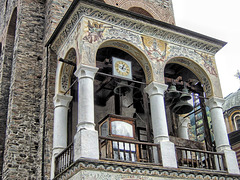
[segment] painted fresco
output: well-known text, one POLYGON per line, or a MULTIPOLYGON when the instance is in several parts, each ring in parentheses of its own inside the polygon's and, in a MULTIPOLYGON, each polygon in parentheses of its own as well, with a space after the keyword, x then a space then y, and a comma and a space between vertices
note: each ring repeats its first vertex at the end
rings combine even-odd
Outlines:
POLYGON ((201 52, 195 50, 180 46, 172 45, 170 43, 170 52, 168 58, 167 56, 167 61, 175 57, 184 57, 192 60, 198 64, 204 69, 206 69, 206 73, 207 71, 209 74, 217 77, 216 65, 215 63, 214 56, 201 52))
POLYGON ((99 43, 103 41, 103 37, 106 30, 106 29, 111 28, 112 28, 112 26, 108 26, 96 21, 88 19, 85 19, 83 22, 83 31, 82 40, 81 44, 78 45, 81 47, 82 45, 82 49, 80 47, 80 50, 82 53, 82 63, 90 65, 95 66, 95 57, 97 48, 99 43))
POLYGON ((144 48, 146 52, 152 61, 160 62, 165 60, 165 58, 167 54, 167 43, 156 39, 145 36, 146 37, 142 37, 142 40, 144 48))
MULTIPOLYGON (((59 92, 61 93, 65 93, 67 91, 71 84, 71 78, 73 73, 74 67, 74 66, 64 63, 61 63, 62 66, 61 67, 60 75, 59 92)), ((75 48, 74 50, 73 48, 69 50, 66 57, 63 59, 65 59, 74 63, 76 63, 76 53, 75 48)), ((70 94, 70 92, 67 93, 70 94)))
POLYGON ((99 23, 96 21, 92 21, 88 20, 88 24, 85 31, 85 36, 84 34, 83 40, 89 42, 89 43, 93 43, 99 41, 103 39, 103 32, 104 32, 106 28, 112 28, 112 26, 109 26, 109 27, 102 24, 103 23, 99 23))
POLYGON ((162 68, 163 68, 164 62, 169 54, 169 47, 167 43, 163 41, 151 37, 143 36, 142 35, 142 40, 143 48, 145 52, 149 58, 152 65, 154 74, 155 74, 154 79, 159 82, 164 83, 164 72, 162 68))
POLYGON ((91 65, 95 64, 96 53, 100 45, 102 46, 100 47, 113 47, 121 49, 127 52, 139 61, 145 72, 147 81, 149 82, 152 81, 151 65, 150 65, 146 59, 145 55, 139 50, 143 50, 142 40, 140 36, 133 33, 129 31, 123 29, 119 29, 112 26, 103 24, 90 19, 84 19, 84 27, 83 34, 82 49, 83 55, 82 59, 84 60, 81 62, 86 64, 91 65), (133 46, 128 43, 134 44, 134 46, 133 46))
POLYGON ((65 93, 70 86, 71 81, 70 77, 72 76, 72 67, 69 65, 63 65, 62 68, 62 70, 60 82, 60 91, 61 93, 65 93))
POLYGON ((61 45, 66 41, 78 22, 84 17, 88 17, 95 20, 106 24, 110 24, 120 29, 124 29, 133 32, 137 34, 144 34, 150 37, 163 40, 163 41, 181 46, 189 47, 189 48, 203 51, 207 53, 214 54, 219 51, 222 47, 222 45, 217 44, 206 41, 199 40, 186 35, 169 30, 156 25, 143 22, 137 20, 129 17, 119 15, 112 12, 101 9, 81 3, 79 5, 74 11, 63 28, 54 42, 52 48, 57 52, 61 45))
POLYGON ((202 57, 202 61, 204 66, 208 72, 212 75, 217 76, 215 77, 219 76, 217 74, 215 60, 214 62, 214 57, 210 55, 204 53, 200 53, 196 51, 194 51, 202 57))
POLYGON ((78 59, 77 64, 83 63, 91 66, 95 66, 96 53, 99 48, 106 47, 113 47, 121 49, 127 52, 137 60, 143 68, 145 73, 147 82, 156 81, 161 83, 165 83, 164 78, 164 67, 169 61, 181 64, 188 68, 200 78, 204 86, 206 93, 210 96, 213 92, 209 78, 207 76, 215 79, 214 83, 218 88, 219 83, 214 56, 212 55, 182 46, 172 44, 168 42, 148 36, 144 36, 137 33, 95 20, 84 17, 70 37, 68 42, 63 46, 68 47, 74 44, 76 47, 78 59), (182 60, 178 59, 178 61, 172 59, 176 58, 180 56, 182 60), (201 68, 198 67, 194 62, 198 64, 201 68), (183 60, 184 58, 189 60, 183 60))

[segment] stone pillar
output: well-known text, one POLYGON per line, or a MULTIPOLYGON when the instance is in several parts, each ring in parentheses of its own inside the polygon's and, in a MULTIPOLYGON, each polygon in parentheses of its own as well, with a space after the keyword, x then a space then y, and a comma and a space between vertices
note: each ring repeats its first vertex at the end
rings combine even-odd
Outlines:
POLYGON ((232 151, 230 146, 227 132, 226 127, 224 120, 222 108, 222 104, 224 103, 224 99, 220 98, 213 97, 209 99, 206 104, 210 109, 210 111, 212 123, 214 135, 216 146, 217 151, 220 152, 224 152, 226 161, 227 169, 228 167, 228 172, 234 174, 239 174, 239 169, 236 157, 236 153, 233 151, 232 151))
POLYGON ((78 79, 78 119, 77 132, 74 138, 74 161, 75 161, 80 158, 84 158, 99 159, 98 133, 95 129, 94 116, 94 82, 93 84, 95 74, 98 70, 98 68, 85 65, 81 64, 74 74, 78 79))
POLYGON ((168 86, 164 84, 156 83, 158 82, 153 82, 145 88, 145 92, 148 93, 150 100, 151 115, 154 138, 154 143, 159 143, 160 145, 161 154, 162 162, 164 167, 170 167, 177 168, 177 165, 176 156, 174 143, 170 142, 169 139, 167 123, 165 108, 164 99, 164 92, 166 91, 168 86))
POLYGON ((51 180, 54 176, 55 164, 55 157, 62 151, 67 147, 67 122, 69 103, 71 102, 72 98, 72 96, 58 94, 53 97, 55 109, 54 110, 54 123, 53 142, 53 153, 52 157, 51 174, 51 180))
POLYGON ((178 125, 178 137, 185 139, 189 139, 188 128, 188 124, 190 123, 190 119, 187 117, 188 118, 184 118, 180 116, 179 118, 178 125))

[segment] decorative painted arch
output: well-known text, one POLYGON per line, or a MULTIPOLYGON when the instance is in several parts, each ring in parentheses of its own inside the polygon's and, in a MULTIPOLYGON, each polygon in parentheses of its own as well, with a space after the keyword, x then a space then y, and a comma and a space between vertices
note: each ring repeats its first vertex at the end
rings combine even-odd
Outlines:
POLYGON ((213 96, 213 89, 211 81, 209 77, 205 71, 202 67, 192 60, 184 57, 175 57, 165 62, 164 68, 165 70, 166 65, 170 63, 173 63, 181 65, 188 69, 193 73, 194 73, 199 80, 203 86, 204 92, 206 93, 206 97, 210 97, 213 96))
POLYGON ((128 9, 129 11, 138 13, 149 17, 154 18, 152 15, 153 14, 151 14, 147 11, 140 7, 132 7, 128 9))
MULTIPOLYGON (((153 70, 150 62, 146 55, 140 49, 133 45, 129 43, 122 40, 108 40, 103 42, 99 45, 98 49, 103 48, 109 47, 113 47, 121 50, 127 53, 136 59, 137 61, 141 66, 142 67, 145 74, 146 80, 147 85, 153 81, 153 70)), ((97 50, 96 53, 97 55, 97 50)), ((95 56, 96 58, 96 55, 95 56)))
POLYGON ((128 10, 132 8, 140 8, 144 10, 149 14, 155 19, 161 20, 161 16, 160 18, 159 13, 156 9, 153 8, 155 7, 151 7, 151 4, 149 4, 145 1, 141 0, 130 0, 132 1, 126 0, 119 1, 109 0, 104 0, 105 2, 106 3, 111 5, 116 6, 123 9, 128 10))
POLYGON ((130 10, 132 8, 139 8, 143 9, 148 13, 155 19, 161 20, 161 18, 159 16, 158 12, 156 12, 154 8, 150 6, 145 2, 137 1, 139 0, 133 0, 135 1, 131 0, 133 1, 126 1, 119 5, 119 7, 125 9, 130 10))
POLYGON ((240 110, 235 110, 234 113, 233 111, 229 117, 229 122, 230 120, 233 124, 235 129, 231 129, 234 130, 239 130, 238 127, 237 122, 240 121, 240 110))
MULTIPOLYGON (((71 84, 71 80, 75 66, 73 66, 73 65, 61 62, 58 63, 58 68, 56 84, 57 85, 56 89, 57 89, 56 93, 63 93, 63 94, 70 88, 71 84)), ((67 52, 64 58, 63 59, 73 63, 76 64, 76 58, 77 60, 76 51, 74 48, 70 48, 67 52)), ((68 94, 70 93, 69 91, 68 94)))

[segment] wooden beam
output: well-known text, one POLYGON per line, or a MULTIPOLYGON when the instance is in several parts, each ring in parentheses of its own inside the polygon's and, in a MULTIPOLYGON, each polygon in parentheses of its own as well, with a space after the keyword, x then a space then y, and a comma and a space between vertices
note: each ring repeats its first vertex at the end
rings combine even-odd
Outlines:
POLYGON ((65 59, 60 58, 59 61, 73 66, 76 66, 76 63, 73 62, 65 59))

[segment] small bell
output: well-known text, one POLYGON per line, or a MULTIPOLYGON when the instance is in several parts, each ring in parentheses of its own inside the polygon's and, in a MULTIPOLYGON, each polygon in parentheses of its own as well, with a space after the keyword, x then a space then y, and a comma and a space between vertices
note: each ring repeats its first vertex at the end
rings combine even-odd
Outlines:
POLYGON ((167 96, 169 98, 178 98, 180 94, 179 93, 177 90, 175 85, 171 85, 168 89, 167 96))
POLYGON ((193 110, 193 106, 189 103, 186 101, 181 100, 173 107, 172 111, 177 114, 185 114, 191 112, 193 110))
POLYGON ((182 93, 180 97, 180 100, 185 101, 187 101, 191 99, 191 95, 189 93, 187 88, 185 86, 182 90, 182 93))

